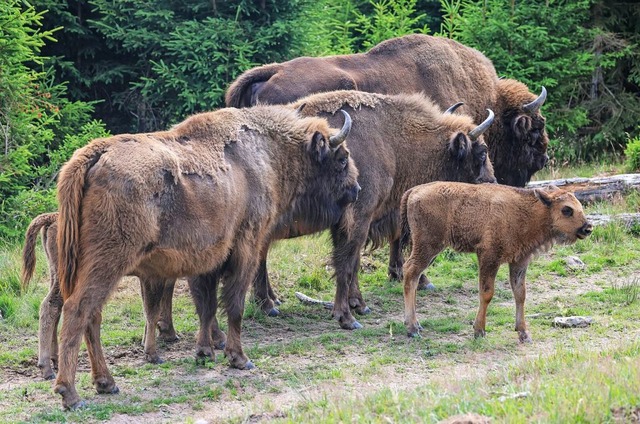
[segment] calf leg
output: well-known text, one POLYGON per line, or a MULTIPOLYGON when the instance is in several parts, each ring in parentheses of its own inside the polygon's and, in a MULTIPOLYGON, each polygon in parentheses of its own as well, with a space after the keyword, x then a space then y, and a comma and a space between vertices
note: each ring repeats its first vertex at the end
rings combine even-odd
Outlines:
POLYGON ((160 336, 165 342, 170 343, 175 342, 179 340, 175 330, 172 318, 172 306, 173 296, 176 280, 177 279, 166 279, 164 283, 164 290, 160 302, 160 319, 157 324, 160 336))
POLYGON ((510 284, 513 292, 516 305, 516 322, 515 329, 518 333, 520 343, 531 342, 532 340, 528 332, 525 316, 524 307, 526 295, 526 284, 525 277, 530 259, 528 256, 525 260, 509 264, 510 272, 510 284))
MULTIPOLYGON (((393 281, 395 280, 399 281, 403 280, 403 270, 404 260, 402 251, 400 245, 400 238, 389 238, 389 246, 390 256, 388 270, 389 279, 393 281)), ((429 281, 425 274, 420 274, 417 290, 434 290, 435 286, 429 281)))
POLYGON ((479 266, 479 294, 480 304, 473 327, 474 327, 474 335, 476 338, 485 336, 486 316, 487 308, 494 294, 495 278, 500 265, 499 263, 491 258, 485 258, 483 254, 478 254, 479 266))
POLYGON ((418 336, 422 328, 417 319, 416 312, 416 294, 422 273, 432 262, 439 252, 437 249, 432 249, 423 247, 417 243, 414 243, 414 247, 409 258, 403 267, 404 281, 405 324, 407 328, 408 337, 414 337, 418 336))

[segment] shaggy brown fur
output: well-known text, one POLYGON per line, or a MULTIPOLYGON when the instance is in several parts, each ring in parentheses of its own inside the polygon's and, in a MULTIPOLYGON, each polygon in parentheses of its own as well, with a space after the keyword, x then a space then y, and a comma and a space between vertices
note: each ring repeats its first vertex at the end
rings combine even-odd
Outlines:
MULTIPOLYGON (((36 262, 35 247, 38 233, 42 231, 42 242, 49 268, 50 282, 50 288, 47 295, 40 305, 38 366, 41 370, 42 377, 46 380, 55 378, 54 370, 57 366, 58 360, 58 349, 57 328, 62 310, 63 302, 58 282, 57 261, 57 245, 56 240, 58 213, 49 213, 39 215, 32 221, 27 230, 23 252, 23 257, 22 279, 23 287, 27 287, 33 275, 36 262)), ((145 358, 149 363, 162 363, 156 348, 156 339, 155 328, 158 328, 160 337, 166 342, 173 342, 178 340, 172 321, 172 296, 175 283, 175 279, 168 279, 164 281, 153 281, 141 280, 141 290, 145 311, 146 321, 143 339, 145 358)), ((221 349, 224 345, 225 334, 219 331, 214 334, 215 345, 221 349)))
MULTIPOLYGON (((402 268, 402 256, 396 253, 400 234, 399 207, 402 193, 415 185, 437 180, 476 182, 495 182, 486 144, 481 137, 474 142, 467 135, 476 125, 469 116, 445 114, 426 97, 419 94, 393 96, 353 91, 336 91, 309 96, 289 106, 295 108, 305 105, 301 113, 305 115, 325 117, 335 125, 341 118, 335 112, 343 108, 352 116, 353 126, 349 140, 351 154, 359 170, 362 189, 359 199, 345 212, 340 224, 332 227, 334 250, 333 256, 337 285, 333 315, 346 330, 361 327, 351 313, 350 308, 361 314, 369 311, 359 290, 358 277, 361 250, 368 238, 377 246, 388 240, 394 247, 390 261, 390 273, 399 273, 402 268)), ((262 253, 263 259, 255 290, 256 295, 263 303, 263 309, 273 316, 274 300, 267 278, 265 249, 262 253)), ((294 219, 280 222, 275 238, 288 238, 319 231, 294 219)))
MULTIPOLYGON (((58 185, 59 214, 57 239, 60 288, 64 299, 58 374, 54 390, 62 395, 63 407, 74 408, 82 404, 75 388, 75 377, 80 339, 84 335, 91 364, 93 381, 98 393, 116 393, 118 389, 106 365, 100 342, 101 309, 121 276, 129 274, 157 281, 184 276, 199 276, 190 279, 190 286, 215 294, 219 277, 223 279, 222 297, 230 328, 224 352, 233 366, 241 369, 254 367, 242 350, 240 334, 245 295, 258 267, 256 251, 265 247, 280 215, 318 209, 336 223, 346 206, 357 198, 357 171, 343 143, 345 131, 332 130, 321 118, 300 118, 290 107, 264 106, 249 109, 227 109, 193 116, 169 131, 149 134, 123 135, 96 140, 76 152, 61 170, 58 185)), ((202 297, 193 295, 200 318, 215 314, 217 306, 214 295, 210 304, 202 304, 202 297)), ((202 322, 197 345, 211 347, 211 320, 202 322)))
POLYGON ((226 106, 245 107, 259 103, 282 104, 291 102, 313 93, 336 90, 354 90, 390 94, 423 92, 443 109, 459 101, 466 102, 460 111, 469 115, 477 122, 484 120, 488 108, 496 113, 496 122, 485 135, 498 183, 524 187, 535 172, 544 167, 548 158, 546 154, 548 139, 545 130, 545 121, 539 111, 524 111, 523 106, 537 98, 523 83, 508 79, 499 80, 491 61, 478 51, 446 38, 415 34, 387 40, 374 47, 368 53, 322 57, 301 57, 287 62, 270 64, 251 69, 240 75, 227 91, 226 106))
POLYGON ((411 239, 412 247, 411 255, 404 265, 404 284, 405 318, 409 336, 416 336, 421 328, 415 314, 416 290, 420 274, 446 246, 461 252, 476 252, 479 265, 479 289, 480 305, 474 324, 475 337, 485 336, 486 311, 494 293, 495 277, 501 264, 508 263, 510 270, 510 282, 516 305, 516 330, 522 343, 531 341, 525 320, 524 307, 526 292, 525 276, 527 268, 534 254, 541 250, 550 248, 554 243, 570 244, 589 235, 593 227, 587 220, 580 203, 572 193, 554 187, 549 191, 521 189, 504 186, 438 182, 414 187, 406 192, 402 198, 401 211, 403 223, 403 243, 411 239))

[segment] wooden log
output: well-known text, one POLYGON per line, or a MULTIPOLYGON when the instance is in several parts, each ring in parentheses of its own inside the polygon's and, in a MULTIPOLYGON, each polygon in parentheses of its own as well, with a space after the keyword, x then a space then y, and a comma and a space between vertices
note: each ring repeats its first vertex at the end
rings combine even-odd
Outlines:
POLYGON ((623 196, 631 191, 640 189, 640 174, 621 174, 607 177, 585 178, 580 177, 554 180, 532 181, 526 186, 530 188, 545 188, 554 185, 572 192, 584 204, 586 204, 604 200, 609 201, 617 197, 623 196))
POLYGON ((594 214, 587 214, 587 217, 591 223, 595 226, 600 225, 605 225, 611 222, 622 222, 625 226, 630 227, 640 225, 640 213, 623 213, 621 214, 612 215, 594 214))

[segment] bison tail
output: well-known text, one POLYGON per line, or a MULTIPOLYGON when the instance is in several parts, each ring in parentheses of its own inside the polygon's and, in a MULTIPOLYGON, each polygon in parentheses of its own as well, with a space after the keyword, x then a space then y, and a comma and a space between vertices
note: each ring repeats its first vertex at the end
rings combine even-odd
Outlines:
POLYGON ((42 228, 47 228, 57 221, 58 212, 41 214, 32 220, 25 234, 25 243, 22 255, 22 272, 21 281, 23 290, 27 289, 35 268, 36 260, 35 247, 38 234, 42 228))
POLYGON ((410 189, 403 194, 401 201, 400 209, 401 219, 401 226, 400 249, 401 252, 408 248, 411 242, 411 232, 408 220, 407 213, 407 205, 409 196, 412 190, 410 189))
POLYGON ((81 208, 86 177, 87 172, 98 160, 106 148, 106 138, 94 142, 75 152, 73 157, 62 167, 57 185, 59 210, 57 241, 58 245, 58 272, 60 288, 63 299, 67 299, 73 292, 76 282, 79 251, 81 208))
POLYGON ((252 85, 254 84, 266 82, 282 68, 281 64, 273 63, 250 69, 241 74, 231 85, 228 89, 225 96, 225 103, 227 107, 234 107, 238 108, 254 106, 255 102, 252 91, 252 85))

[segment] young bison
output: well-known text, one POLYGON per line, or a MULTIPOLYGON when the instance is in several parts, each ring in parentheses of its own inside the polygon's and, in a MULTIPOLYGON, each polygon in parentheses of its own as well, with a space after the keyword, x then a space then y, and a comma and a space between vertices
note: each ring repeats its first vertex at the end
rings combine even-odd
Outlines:
POLYGON ((475 337, 485 336, 486 308, 493 297, 495 278, 500 265, 509 262, 510 272, 510 282, 516 304, 516 328, 521 342, 531 342, 525 321, 524 308, 526 293, 525 275, 527 267, 535 253, 550 248, 554 243, 571 244, 588 236, 592 231, 592 225, 587 220, 580 203, 572 193, 554 187, 548 191, 524 189, 498 185, 476 185, 448 182, 438 182, 414 187, 404 194, 401 203, 401 212, 403 223, 403 245, 410 240, 412 244, 411 256, 404 264, 404 283, 405 323, 410 337, 417 336, 421 328, 416 317, 416 290, 420 274, 445 247, 451 247, 459 252, 476 252, 479 264, 479 291, 480 305, 474 324, 475 337))

